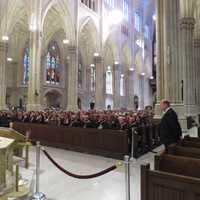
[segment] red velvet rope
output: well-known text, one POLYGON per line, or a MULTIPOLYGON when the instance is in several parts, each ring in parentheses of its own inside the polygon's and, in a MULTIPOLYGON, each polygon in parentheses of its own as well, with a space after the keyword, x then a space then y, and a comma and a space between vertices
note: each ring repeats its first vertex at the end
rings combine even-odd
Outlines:
POLYGON ((106 174, 116 169, 117 167, 118 166, 114 165, 113 166, 98 173, 90 175, 77 175, 70 172, 66 170, 62 167, 56 162, 54 160, 48 153, 46 150, 43 150, 44 153, 47 158, 60 170, 67 175, 74 178, 81 179, 90 179, 98 177, 106 174))

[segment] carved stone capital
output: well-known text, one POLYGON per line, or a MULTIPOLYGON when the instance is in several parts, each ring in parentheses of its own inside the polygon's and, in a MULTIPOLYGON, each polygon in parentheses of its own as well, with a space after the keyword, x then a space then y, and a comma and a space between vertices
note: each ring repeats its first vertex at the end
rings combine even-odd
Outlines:
POLYGON ((69 46, 68 49, 69 54, 76 54, 77 52, 77 47, 75 46, 69 46))
POLYGON ((200 46, 200 39, 194 39, 193 42, 193 44, 195 48, 199 48, 200 46))
POLYGON ((8 44, 4 42, 0 42, 0 51, 7 51, 8 49, 8 44))
POLYGON ((181 18, 180 21, 180 28, 183 29, 193 30, 195 25, 195 19, 191 17, 183 17, 185 18, 181 18))
POLYGON ((103 62, 103 58, 100 56, 96 56, 98 57, 94 57, 95 64, 96 63, 102 63, 103 62))

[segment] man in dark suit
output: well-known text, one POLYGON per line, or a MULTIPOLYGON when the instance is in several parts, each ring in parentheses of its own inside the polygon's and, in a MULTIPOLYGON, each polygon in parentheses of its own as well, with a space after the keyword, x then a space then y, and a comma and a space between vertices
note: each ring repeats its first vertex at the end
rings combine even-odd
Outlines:
POLYGON ((160 107, 163 112, 163 116, 161 120, 160 127, 160 135, 161 143, 165 145, 166 150, 168 150, 168 145, 175 143, 176 143, 181 139, 182 133, 181 126, 180 126, 176 112, 170 107, 170 102, 166 100, 162 100, 160 104, 160 107))

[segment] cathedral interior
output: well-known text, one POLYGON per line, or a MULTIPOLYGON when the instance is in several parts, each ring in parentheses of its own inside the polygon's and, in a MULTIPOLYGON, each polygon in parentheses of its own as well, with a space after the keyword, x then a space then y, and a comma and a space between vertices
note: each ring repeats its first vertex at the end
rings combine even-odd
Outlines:
POLYGON ((162 200, 200 200, 200 86, 199 82, 200 72, 200 0, 0 0, 0 200, 162 200))

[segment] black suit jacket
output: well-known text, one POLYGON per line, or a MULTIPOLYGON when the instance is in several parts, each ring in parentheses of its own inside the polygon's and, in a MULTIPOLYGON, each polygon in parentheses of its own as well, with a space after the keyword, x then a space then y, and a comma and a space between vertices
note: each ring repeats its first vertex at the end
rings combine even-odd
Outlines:
POLYGON ((162 119, 161 118, 160 129, 160 135, 161 143, 167 145, 178 142, 180 139, 182 135, 182 132, 180 124, 179 124, 177 115, 175 111, 171 108, 164 114, 164 115, 162 119))

